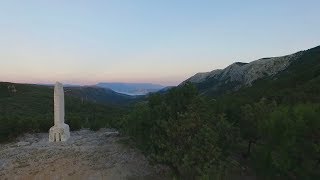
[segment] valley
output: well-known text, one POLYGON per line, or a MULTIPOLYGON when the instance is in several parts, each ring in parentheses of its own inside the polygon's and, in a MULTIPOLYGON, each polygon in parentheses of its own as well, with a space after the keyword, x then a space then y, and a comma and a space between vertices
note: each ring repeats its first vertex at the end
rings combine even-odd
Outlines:
POLYGON ((154 168, 148 163, 161 164, 168 168, 159 171, 171 172, 169 178, 194 179, 210 178, 233 179, 258 179, 269 178, 292 179, 316 179, 320 176, 319 171, 320 95, 320 46, 286 56, 260 59, 251 63, 235 63, 222 70, 214 70, 210 73, 198 74, 188 79, 176 87, 169 87, 145 96, 132 96, 118 93, 109 89, 92 86, 74 87, 66 86, 65 92, 66 123, 70 126, 72 133, 70 142, 53 145, 48 143, 48 129, 53 125, 53 87, 28 84, 21 84, 4 82, 0 83, 0 139, 1 143, 0 170, 0 177, 17 174, 17 177, 43 178, 60 174, 64 177, 72 178, 97 179, 120 178, 131 179, 168 178, 158 174, 159 167, 154 168), (114 128, 121 132, 121 137, 109 136, 105 128, 114 128), (128 147, 118 144, 124 136, 134 146, 128 147), (55 162, 67 164, 65 166, 56 166, 55 162), (39 159, 33 156, 39 153, 39 159))
POLYGON ((219 1, 202 0, 198 1, 144 0, 41 1, 37 0, 23 1, 7 0, 0 3, 0 180, 170 180, 320 180, 320 45, 319 0, 219 1))

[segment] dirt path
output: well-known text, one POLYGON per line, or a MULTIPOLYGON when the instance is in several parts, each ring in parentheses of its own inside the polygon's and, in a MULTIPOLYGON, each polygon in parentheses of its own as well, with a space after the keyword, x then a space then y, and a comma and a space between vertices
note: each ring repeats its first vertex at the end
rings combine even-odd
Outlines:
POLYGON ((104 129, 97 132, 86 130, 77 131, 71 133, 71 137, 68 142, 48 143, 48 133, 27 134, 19 138, 14 142, 6 144, 0 144, 0 179, 40 179, 38 180, 50 179, 102 179, 165 179, 159 175, 162 168, 151 166, 143 155, 135 149, 122 145, 118 142, 121 138, 109 130, 104 129))

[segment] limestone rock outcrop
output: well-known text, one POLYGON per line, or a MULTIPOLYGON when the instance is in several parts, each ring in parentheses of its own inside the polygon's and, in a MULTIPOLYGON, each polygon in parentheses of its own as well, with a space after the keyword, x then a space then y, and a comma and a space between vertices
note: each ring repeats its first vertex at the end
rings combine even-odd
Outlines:
POLYGON ((304 52, 301 51, 290 55, 278 57, 264 58, 253 61, 249 63, 236 62, 223 69, 218 69, 208 72, 198 73, 188 79, 181 84, 182 85, 188 82, 196 84, 201 89, 206 89, 201 92, 206 91, 216 92, 221 91, 225 92, 228 91, 234 91, 239 89, 242 87, 246 87, 251 86, 254 81, 267 77, 271 77, 286 69, 291 64, 300 58, 304 52))

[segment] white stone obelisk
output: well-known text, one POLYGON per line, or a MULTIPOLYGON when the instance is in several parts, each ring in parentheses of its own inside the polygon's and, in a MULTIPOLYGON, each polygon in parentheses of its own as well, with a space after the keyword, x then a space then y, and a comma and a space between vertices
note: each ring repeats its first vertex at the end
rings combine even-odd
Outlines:
POLYGON ((64 123, 65 114, 64 97, 64 92, 62 83, 56 82, 54 89, 54 126, 50 128, 49 133, 49 142, 53 142, 66 141, 68 140, 70 136, 70 132, 69 127, 68 125, 64 123))

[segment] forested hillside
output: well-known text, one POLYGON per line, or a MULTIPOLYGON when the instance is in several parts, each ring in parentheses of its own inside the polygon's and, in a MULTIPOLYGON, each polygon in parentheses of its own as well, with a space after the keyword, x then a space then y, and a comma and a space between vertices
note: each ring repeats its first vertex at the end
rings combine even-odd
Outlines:
MULTIPOLYGON (((47 132, 52 125, 53 127, 53 87, 34 85, 7 83, 0 83, 0 141, 7 141, 20 134, 26 132, 38 132, 40 131, 47 132)), ((84 127, 95 129, 102 127, 108 127, 112 124, 117 123, 117 120, 124 111, 124 110, 117 107, 98 104, 71 96, 66 91, 65 95, 66 123, 70 125, 71 130, 78 129, 84 127)))
POLYGON ((224 178, 239 179, 240 176, 244 178, 273 179, 320 179, 320 46, 306 51, 293 63, 287 68, 276 75, 267 77, 253 82, 252 86, 242 88, 237 91, 227 91, 219 96, 203 96, 192 83, 186 83, 178 88, 174 88, 163 94, 155 94, 149 97, 148 101, 140 104, 127 116, 123 129, 131 136, 137 144, 152 160, 169 165, 181 178, 203 178, 207 179, 224 178))

